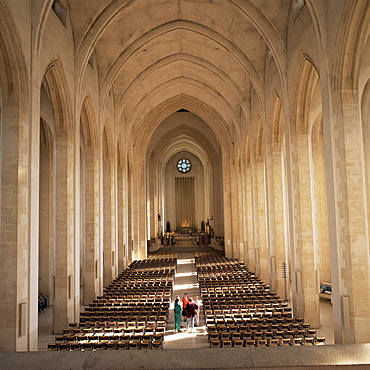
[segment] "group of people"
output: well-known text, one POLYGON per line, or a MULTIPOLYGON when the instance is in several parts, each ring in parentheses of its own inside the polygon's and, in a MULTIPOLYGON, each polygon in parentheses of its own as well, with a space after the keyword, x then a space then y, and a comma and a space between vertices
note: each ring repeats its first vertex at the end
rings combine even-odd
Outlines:
POLYGON ((175 331, 178 332, 181 330, 182 317, 184 317, 184 322, 186 322, 186 331, 191 331, 192 333, 195 327, 199 326, 199 318, 200 308, 201 304, 197 296, 194 297, 194 300, 188 296, 188 293, 184 293, 184 295, 180 300, 180 296, 176 296, 174 307, 175 331))

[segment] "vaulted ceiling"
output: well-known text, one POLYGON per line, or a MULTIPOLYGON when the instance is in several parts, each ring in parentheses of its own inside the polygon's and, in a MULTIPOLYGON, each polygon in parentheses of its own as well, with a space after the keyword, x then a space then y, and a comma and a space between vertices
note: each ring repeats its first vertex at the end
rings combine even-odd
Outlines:
MULTIPOLYGON (((82 75, 92 54, 99 78, 101 103, 103 107, 109 95, 113 94, 115 115, 120 123, 126 125, 125 129, 137 135, 144 121, 156 122, 148 131, 150 136, 165 118, 180 109, 184 108, 197 115, 209 125, 220 141, 226 131, 231 138, 238 137, 243 130, 241 116, 247 115, 252 90, 261 102, 265 92, 265 67, 267 59, 275 64, 280 74, 284 74, 285 42, 290 0, 115 0, 68 0, 68 8, 75 40, 76 70, 82 75)), ((168 129, 163 126, 163 134, 168 129)))

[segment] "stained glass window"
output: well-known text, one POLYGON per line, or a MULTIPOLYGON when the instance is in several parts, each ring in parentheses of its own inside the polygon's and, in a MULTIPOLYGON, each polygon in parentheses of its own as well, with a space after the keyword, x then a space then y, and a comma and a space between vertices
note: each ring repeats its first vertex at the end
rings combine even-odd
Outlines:
POLYGON ((191 164, 190 160, 183 158, 185 159, 180 159, 177 163, 177 168, 180 172, 185 173, 189 172, 191 169, 191 164))

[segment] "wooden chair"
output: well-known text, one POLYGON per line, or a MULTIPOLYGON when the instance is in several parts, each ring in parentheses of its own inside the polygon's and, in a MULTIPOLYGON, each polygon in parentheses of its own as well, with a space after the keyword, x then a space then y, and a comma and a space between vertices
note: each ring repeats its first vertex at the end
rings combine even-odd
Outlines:
POLYGON ((47 345, 48 351, 58 351, 58 345, 55 343, 50 343, 47 345))
POLYGON ((151 349, 152 347, 152 343, 151 341, 143 340, 141 342, 141 349, 151 349))
POLYGON ((315 345, 325 345, 326 339, 325 341, 325 337, 316 337, 315 340, 315 345))
POLYGON ((303 344, 308 346, 313 345, 315 345, 315 338, 313 337, 305 337, 303 341, 303 344))
POLYGON ((257 347, 266 347, 267 345, 267 340, 265 339, 259 339, 255 342, 257 343, 257 347))
POLYGON ((219 339, 219 335, 218 332, 210 332, 208 335, 209 338, 207 339, 212 340, 217 340, 219 339))
POLYGON ((221 346, 221 344, 220 340, 216 339, 214 340, 210 340, 210 348, 220 348, 221 346))
POLYGON ((244 344, 242 339, 237 339, 233 340, 233 347, 243 347, 244 344))
POLYGON ((293 337, 292 344, 294 346, 299 346, 303 345, 303 338, 301 337, 295 337, 294 339, 293 337))
POLYGON ((79 351, 81 350, 81 346, 80 343, 76 342, 72 342, 74 343, 70 343, 70 350, 73 351, 79 351))
POLYGON ((155 340, 152 343, 152 348, 155 349, 162 349, 163 347, 163 341, 159 341, 155 340))
POLYGON ((130 341, 128 345, 129 345, 129 349, 131 350, 132 349, 140 349, 140 342, 136 341, 130 341))
POLYGON ((81 350, 83 351, 87 351, 91 350, 92 352, 93 348, 93 343, 89 342, 85 342, 81 343, 81 350))
POLYGON ((93 349, 96 350, 102 350, 104 349, 103 344, 104 343, 98 342, 94 342, 93 345, 93 349))
POLYGON ((55 336, 55 342, 56 344, 65 343, 65 339, 64 336, 63 336, 57 335, 59 336, 55 336))
POLYGON ((62 351, 68 351, 70 350, 70 346, 69 343, 60 343, 59 346, 59 350, 62 351))
POLYGON ((255 340, 253 339, 246 339, 248 340, 244 340, 244 346, 247 347, 255 347, 255 340))
POLYGON ((116 345, 116 343, 112 342, 106 342, 103 347, 107 350, 113 350, 117 348, 116 345))
POLYGON ((279 339, 278 339, 273 338, 269 340, 268 345, 271 347, 275 347, 280 345, 279 339))
POLYGON ((281 346, 290 346, 291 344, 291 338, 285 338, 281 339, 281 343, 280 341, 281 346))

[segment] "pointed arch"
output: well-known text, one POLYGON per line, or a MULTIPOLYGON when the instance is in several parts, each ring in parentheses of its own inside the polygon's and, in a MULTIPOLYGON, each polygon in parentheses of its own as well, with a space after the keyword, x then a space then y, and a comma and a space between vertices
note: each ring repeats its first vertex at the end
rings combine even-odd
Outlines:
POLYGON ((45 77, 53 106, 55 120, 56 130, 60 132, 67 132, 72 130, 73 126, 71 99, 68 89, 67 83, 64 71, 61 62, 56 59, 50 63, 45 72, 45 77))
POLYGON ((102 147, 104 151, 103 153, 104 157, 104 158, 108 158, 114 154, 115 152, 114 135, 112 129, 111 122, 107 119, 104 126, 103 131, 103 143, 104 143, 102 147))
POLYGON ((87 96, 85 99, 81 109, 81 126, 84 134, 85 146, 89 147, 93 147, 97 146, 99 141, 97 131, 98 130, 97 126, 96 117, 92 101, 90 96, 87 96))

